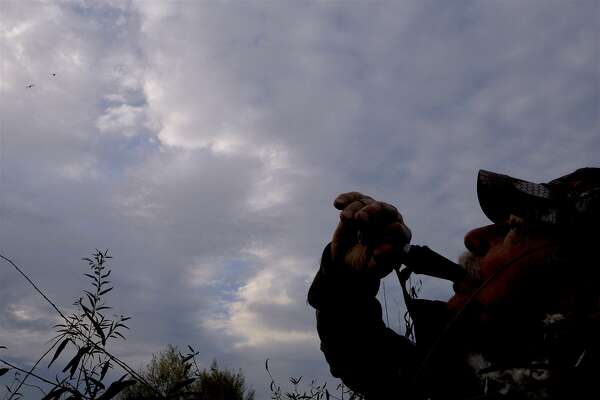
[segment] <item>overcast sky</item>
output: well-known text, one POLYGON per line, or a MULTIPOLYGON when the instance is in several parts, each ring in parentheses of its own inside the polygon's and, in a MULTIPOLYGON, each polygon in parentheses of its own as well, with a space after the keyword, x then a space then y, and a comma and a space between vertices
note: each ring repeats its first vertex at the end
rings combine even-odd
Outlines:
MULTIPOLYGON (((79 260, 97 248, 111 249, 114 289, 109 298, 116 312, 133 316, 127 342, 114 351, 136 368, 167 344, 196 346, 205 365, 215 358, 228 367, 242 369, 261 400, 265 398, 269 380, 263 368, 267 356, 276 377, 284 384, 291 374, 333 383, 318 346, 313 311, 305 299, 323 247, 329 240, 339 216, 331 204, 338 193, 356 189, 397 205, 413 232, 413 243, 429 245, 453 260, 462 252, 464 232, 487 222, 478 205, 475 190, 477 170, 487 169, 542 183, 583 166, 600 166, 600 3, 596 1, 289 1, 45 1, 0 1, 0 252, 18 262, 66 312, 85 286, 86 263, 79 260)), ((0 345, 8 346, 3 355, 27 365, 46 348, 55 314, 7 264, 0 264, 0 345)), ((399 330, 401 296, 392 276, 387 281, 391 327, 399 330)), ((441 282, 425 281, 422 297, 447 299, 451 289, 441 282)))

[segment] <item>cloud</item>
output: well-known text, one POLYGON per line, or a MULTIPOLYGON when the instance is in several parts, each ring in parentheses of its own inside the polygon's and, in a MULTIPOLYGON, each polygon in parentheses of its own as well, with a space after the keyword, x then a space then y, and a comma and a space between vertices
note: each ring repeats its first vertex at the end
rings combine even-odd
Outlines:
POLYGON ((143 127, 145 118, 144 116, 145 112, 144 107, 136 107, 123 104, 116 107, 110 107, 106 109, 104 114, 98 118, 96 125, 101 132, 115 133, 119 133, 129 137, 136 135, 139 129, 143 127))
MULTIPOLYGON (((132 315, 131 345, 120 348, 136 363, 166 343, 197 345, 204 356, 244 367, 256 389, 263 390, 265 376, 256 367, 269 355, 283 376, 308 373, 328 380, 328 369, 316 344, 313 312, 304 301, 322 249, 337 223, 337 212, 330 206, 337 193, 356 189, 396 204, 412 229, 415 244, 426 244, 452 258, 462 252, 462 236, 469 228, 487 223, 476 202, 475 179, 479 167, 543 182, 583 165, 597 165, 598 139, 597 26, 594 1, 579 1, 576 8, 563 2, 466 2, 456 5, 427 1, 338 4, 334 2, 117 2, 3 3, 0 25, 2 59, 0 169, 0 243, 60 305, 71 304, 83 284, 80 258, 96 247, 109 248, 115 257, 113 274, 117 286, 111 298, 117 308, 132 315)), ((8 270, 2 270, 3 338, 24 357, 33 358, 41 331, 21 317, 44 314, 34 295, 8 270), (26 346, 18 339, 31 333, 26 346)), ((425 280, 423 296, 443 298, 450 294, 448 284, 425 280)), ((388 281, 388 303, 394 304, 394 284, 388 281)), ((389 321, 398 327, 394 310, 389 321)))
POLYGON ((305 293, 305 281, 309 274, 303 268, 306 262, 286 256, 265 248, 252 248, 247 251, 256 257, 261 268, 242 286, 236 290, 232 300, 226 303, 217 315, 205 319, 202 323, 206 328, 223 332, 232 337, 236 348, 253 347, 264 348, 266 352, 270 346, 281 344, 295 346, 317 343, 316 332, 307 325, 306 305, 297 299, 305 293))

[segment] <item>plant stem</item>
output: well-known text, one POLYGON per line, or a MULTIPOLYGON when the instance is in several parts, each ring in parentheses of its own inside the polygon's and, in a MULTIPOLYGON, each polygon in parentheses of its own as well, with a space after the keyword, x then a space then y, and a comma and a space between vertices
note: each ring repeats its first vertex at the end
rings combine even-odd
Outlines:
POLYGON ((11 400, 16 393, 17 393, 28 378, 30 376, 35 376, 33 372, 37 366, 53 348, 57 345, 58 341, 57 341, 44 353, 43 353, 27 373, 23 379, 18 382, 20 382, 16 389, 15 389, 11 395, 8 400, 11 400))

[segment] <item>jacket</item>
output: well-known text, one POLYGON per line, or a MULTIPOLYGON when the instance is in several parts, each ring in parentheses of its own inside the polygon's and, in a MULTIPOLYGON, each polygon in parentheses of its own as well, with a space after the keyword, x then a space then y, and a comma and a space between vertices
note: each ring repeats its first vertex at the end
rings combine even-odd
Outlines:
POLYGON ((387 328, 383 320, 382 307, 376 298, 380 281, 335 264, 331 258, 330 244, 323 251, 321 264, 308 293, 308 302, 316 311, 317 330, 321 341, 321 349, 330 367, 331 374, 341 379, 347 387, 369 399, 541 399, 590 398, 587 393, 600 394, 598 360, 598 343, 600 332, 598 320, 578 315, 550 315, 541 320, 521 319, 514 314, 498 316, 495 320, 483 323, 478 317, 478 310, 472 307, 460 313, 449 312, 445 302, 405 298, 410 315, 414 322, 415 342, 387 328))

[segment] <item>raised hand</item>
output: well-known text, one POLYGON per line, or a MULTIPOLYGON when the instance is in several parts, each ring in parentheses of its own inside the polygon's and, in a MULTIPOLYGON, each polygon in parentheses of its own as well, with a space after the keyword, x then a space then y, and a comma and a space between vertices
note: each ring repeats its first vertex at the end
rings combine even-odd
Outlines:
POLYGON ((404 224, 402 216, 393 205, 383 202, 377 201, 371 197, 357 192, 347 192, 339 195, 334 202, 334 207, 341 211, 339 224, 333 235, 331 250, 333 260, 357 271, 363 271, 367 274, 372 274, 378 278, 382 278, 391 272, 394 266, 401 263, 405 245, 411 241, 411 233, 408 227, 404 224))

